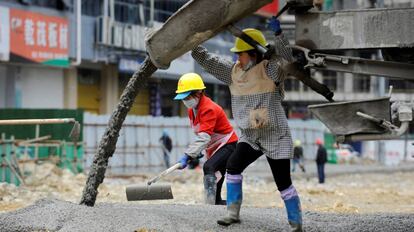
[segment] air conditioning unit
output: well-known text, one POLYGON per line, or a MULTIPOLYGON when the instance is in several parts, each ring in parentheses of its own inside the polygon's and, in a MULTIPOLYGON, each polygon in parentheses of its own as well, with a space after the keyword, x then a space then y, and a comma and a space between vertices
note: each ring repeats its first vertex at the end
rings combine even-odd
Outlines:
POLYGON ((119 23, 114 23, 114 24, 111 31, 111 36, 112 40, 111 44, 115 46, 116 47, 123 47, 123 24, 119 23))
POLYGON ((111 45, 111 36, 112 32, 111 27, 112 21, 109 17, 99 16, 96 23, 95 38, 95 42, 98 44, 107 45, 111 45))

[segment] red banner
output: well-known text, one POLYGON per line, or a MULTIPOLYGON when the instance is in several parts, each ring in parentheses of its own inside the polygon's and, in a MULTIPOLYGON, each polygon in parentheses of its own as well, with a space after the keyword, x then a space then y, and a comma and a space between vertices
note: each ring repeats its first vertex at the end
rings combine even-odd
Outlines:
POLYGON ((37 13, 14 9, 10 9, 10 43, 11 61, 42 63, 57 66, 68 66, 69 36, 68 20, 61 17, 49 16, 37 13))

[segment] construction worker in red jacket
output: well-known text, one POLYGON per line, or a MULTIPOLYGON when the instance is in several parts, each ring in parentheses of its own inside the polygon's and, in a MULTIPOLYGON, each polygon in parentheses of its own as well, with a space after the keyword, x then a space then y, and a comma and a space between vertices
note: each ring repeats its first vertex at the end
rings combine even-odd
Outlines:
POLYGON ((185 151, 185 153, 179 161, 181 164, 181 169, 185 168, 190 160, 200 158, 200 154, 205 152, 207 160, 204 164, 203 168, 204 176, 205 203, 215 205, 225 205, 226 201, 221 199, 221 190, 225 175, 227 160, 235 149, 238 138, 223 109, 204 94, 205 86, 200 75, 193 73, 186 73, 179 80, 176 92, 177 94, 174 100, 181 100, 188 109, 188 114, 192 128, 195 134, 194 139, 185 151))

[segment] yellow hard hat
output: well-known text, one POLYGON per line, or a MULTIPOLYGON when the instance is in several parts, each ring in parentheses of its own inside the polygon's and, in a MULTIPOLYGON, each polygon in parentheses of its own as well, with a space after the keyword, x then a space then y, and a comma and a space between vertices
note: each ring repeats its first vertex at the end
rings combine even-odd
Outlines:
POLYGON ((195 73, 188 73, 181 76, 178 82, 176 93, 177 93, 176 97, 173 99, 177 100, 181 100, 187 97, 187 96, 191 94, 191 91, 197 90, 201 90, 206 88, 200 75, 199 75, 195 73))
MULTIPOLYGON (((268 44, 262 32, 256 29, 251 28, 248 28, 243 30, 243 32, 249 36, 261 45, 265 47, 268 45, 268 44)), ((234 47, 230 49, 230 51, 235 53, 239 52, 243 52, 248 51, 254 49, 254 48, 241 39, 237 37, 235 41, 234 47)))
POLYGON ((294 143, 295 146, 300 146, 301 145, 301 141, 299 140, 295 140, 294 143))

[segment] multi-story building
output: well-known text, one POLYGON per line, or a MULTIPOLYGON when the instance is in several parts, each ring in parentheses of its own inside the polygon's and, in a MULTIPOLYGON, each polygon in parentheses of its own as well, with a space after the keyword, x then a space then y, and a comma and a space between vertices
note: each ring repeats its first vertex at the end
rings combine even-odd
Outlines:
MULTIPOLYGON (((0 6, 0 108, 81 108, 94 113, 103 114, 111 113, 130 77, 146 56, 144 37, 146 31, 161 24, 188 0, 176 0, 172 1, 152 0, 2 0, 0 6)), ((186 72, 197 72, 202 74, 207 85, 207 94, 220 104, 230 114, 230 97, 227 87, 202 70, 187 53, 173 62, 169 69, 157 71, 149 81, 147 88, 141 90, 130 113, 138 115, 156 115, 173 116, 186 114, 181 103, 172 100, 179 76, 186 72)), ((313 77, 326 85, 335 92, 335 99, 339 101, 372 98, 385 93, 389 85, 394 85, 394 96, 399 99, 413 99, 413 83, 390 80, 383 78, 325 71, 326 72, 313 72, 313 77)), ((286 92, 285 105, 289 118, 308 118, 307 105, 326 101, 322 97, 296 80, 290 78, 285 83, 286 92)), ((375 7, 381 5, 388 7, 413 6, 412 1, 404 0, 395 1, 326 0, 317 2, 323 3, 323 10, 337 10, 375 7)), ((253 15, 236 23, 240 28, 253 27, 266 31, 266 19, 277 11, 287 1, 275 0, 272 4, 253 15)), ((233 45, 234 38, 229 32, 224 32, 204 43, 209 50, 230 59, 235 59, 228 49, 233 45)), ((285 13, 281 18, 283 30, 293 44, 295 39, 295 17, 285 13)), ((347 52, 346 55, 370 58, 378 57, 380 52, 347 52)), ((267 33, 269 42, 272 36, 267 33)))
MULTIPOLYGON (((1 19, 0 48, 0 108, 79 108, 99 114, 107 114, 111 113, 130 77, 146 56, 144 37, 146 31, 158 26, 188 0, 163 1, 155 0, 91 0, 85 1, 71 0, 6 0, 0 2, 1 19)), ((138 115, 161 115, 170 116, 186 114, 181 104, 172 100, 179 75, 188 72, 202 72, 188 53, 174 61, 169 69, 157 71, 149 81, 147 88, 141 90, 130 113, 138 115)), ((230 113, 230 100, 227 88, 214 78, 205 74, 208 94, 222 105, 230 113)), ((232 58, 229 51, 233 38, 229 33, 224 33, 204 44, 213 52, 232 58)), ((253 16, 255 23, 259 16, 253 16)))

